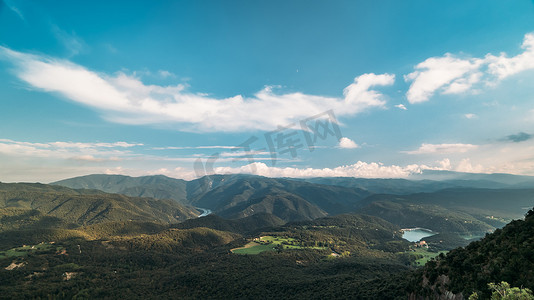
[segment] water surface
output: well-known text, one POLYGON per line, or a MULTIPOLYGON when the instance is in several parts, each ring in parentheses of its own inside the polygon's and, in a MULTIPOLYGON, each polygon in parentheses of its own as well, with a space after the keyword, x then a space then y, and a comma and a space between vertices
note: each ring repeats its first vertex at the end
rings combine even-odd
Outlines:
POLYGON ((411 242, 416 242, 426 237, 435 235, 437 233, 427 229, 421 228, 411 228, 413 229, 407 228, 409 229, 404 229, 404 231, 403 238, 411 242))

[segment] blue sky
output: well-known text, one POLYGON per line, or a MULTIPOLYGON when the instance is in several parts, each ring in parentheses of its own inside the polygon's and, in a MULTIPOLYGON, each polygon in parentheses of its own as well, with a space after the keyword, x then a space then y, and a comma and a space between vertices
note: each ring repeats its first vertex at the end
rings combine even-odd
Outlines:
POLYGON ((159 174, 188 179, 208 173, 253 173, 268 176, 308 177, 312 176, 403 177, 428 169, 491 173, 496 172, 534 175, 534 59, 534 1, 407 1, 112 1, 93 1, 88 5, 70 1, 26 1, 2 0, 0 4, 0 181, 33 181, 48 182, 74 176, 96 173, 139 175, 159 174), (306 136, 318 137, 312 147, 306 136))

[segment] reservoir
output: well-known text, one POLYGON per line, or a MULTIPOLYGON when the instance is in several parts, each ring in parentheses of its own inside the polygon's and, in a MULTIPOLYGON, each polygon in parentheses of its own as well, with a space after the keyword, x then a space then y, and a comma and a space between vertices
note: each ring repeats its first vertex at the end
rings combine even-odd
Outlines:
POLYGON ((403 238, 411 242, 417 242, 423 238, 437 234, 437 233, 432 231, 428 229, 420 228, 410 228, 406 229, 402 229, 403 233, 403 238))

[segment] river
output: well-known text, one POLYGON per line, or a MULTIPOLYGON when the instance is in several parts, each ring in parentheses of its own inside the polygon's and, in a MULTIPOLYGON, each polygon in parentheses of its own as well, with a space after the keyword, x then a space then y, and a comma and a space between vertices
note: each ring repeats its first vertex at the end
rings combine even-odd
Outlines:
POLYGON ((213 212, 210 209, 200 208, 197 207, 196 209, 200 210, 203 212, 197 217, 202 217, 210 215, 213 212))

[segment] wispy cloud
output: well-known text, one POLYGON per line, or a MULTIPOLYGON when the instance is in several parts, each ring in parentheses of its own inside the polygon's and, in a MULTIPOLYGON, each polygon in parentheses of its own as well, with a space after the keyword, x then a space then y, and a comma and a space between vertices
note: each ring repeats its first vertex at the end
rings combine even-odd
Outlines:
POLYGON ((460 153, 464 153, 471 150, 475 149, 479 146, 470 144, 459 144, 461 143, 453 144, 427 144, 423 143, 417 150, 409 151, 403 151, 403 153, 412 154, 441 154, 460 153))
POLYGON ((122 159, 118 157, 100 158, 95 157, 92 155, 80 155, 82 156, 78 156, 72 157, 73 160, 91 162, 96 162, 115 161, 121 161, 122 159))
POLYGON ((163 147, 155 147, 151 149, 155 150, 180 150, 199 149, 240 149, 243 147, 233 146, 218 146, 214 145, 216 146, 202 146, 182 147, 177 147, 173 146, 163 147))
POLYGON ((297 93, 278 94, 269 86, 249 98, 238 95, 230 98, 218 99, 202 94, 189 93, 182 84, 171 86, 145 85, 140 79, 121 73, 114 75, 94 72, 72 62, 14 51, 0 46, 0 57, 13 63, 16 75, 23 81, 35 88, 48 92, 58 93, 73 101, 101 111, 106 119, 112 122, 131 124, 150 124, 167 123, 176 124, 178 130, 221 131, 270 130, 281 124, 289 124, 331 109, 339 116, 353 115, 374 107, 385 107, 384 95, 372 88, 379 86, 388 86, 393 84, 395 76, 388 74, 364 74, 355 78, 353 83, 343 89, 343 97, 330 97, 297 93))
POLYGON ((415 66, 415 71, 403 77, 405 81, 412 82, 409 89, 406 94, 408 101, 413 104, 428 101, 435 93, 444 94, 458 94, 468 92, 475 92, 479 91, 475 87, 491 86, 508 77, 526 70, 534 69, 534 33, 529 33, 524 36, 522 47, 523 52, 513 57, 508 57, 504 52, 498 56, 489 53, 483 58, 464 58, 448 53, 440 57, 433 57, 429 58, 415 66))
POLYGON ((144 144, 136 144, 123 142, 107 143, 91 143, 69 142, 57 141, 59 142, 39 143, 17 141, 6 139, 0 139, 0 154, 12 156, 71 159, 82 161, 92 161, 94 162, 110 160, 119 160, 118 156, 132 155, 132 153, 124 149, 137 146, 141 146, 144 144))
MULTIPOLYGON (((22 21, 26 21, 26 20, 21 10, 12 3, 12 1, 8 0, 3 0, 3 2, 5 5, 6 6, 18 16, 22 21)), ((0 6, 1 4, 2 0, 1 2, 0 0, 0 6)))
POLYGON ((55 25, 52 25, 51 30, 56 39, 66 48, 69 53, 69 56, 73 56, 78 54, 82 52, 87 47, 84 41, 73 32, 69 33, 55 25))
POLYGON ((171 72, 170 72, 166 70, 158 70, 158 75, 163 78, 174 78, 177 76, 171 72))

